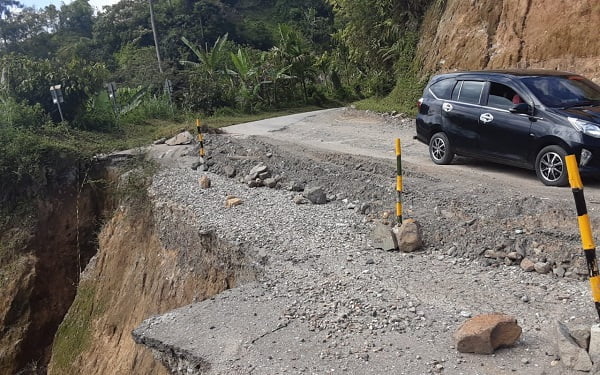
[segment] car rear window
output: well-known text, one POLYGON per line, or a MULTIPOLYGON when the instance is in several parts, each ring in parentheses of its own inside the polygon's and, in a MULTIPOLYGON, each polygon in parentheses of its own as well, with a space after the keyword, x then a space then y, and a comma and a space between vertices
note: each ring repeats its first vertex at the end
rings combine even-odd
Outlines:
POLYGON ((452 91, 456 82, 455 79, 449 78, 451 79, 444 79, 435 83, 430 86, 430 90, 434 93, 435 96, 441 99, 450 99, 451 97, 452 91))
POLYGON ((480 81, 463 81, 461 85, 456 85, 452 95, 452 99, 456 98, 456 100, 461 102, 475 104, 479 104, 481 96, 482 91, 485 83, 480 81))

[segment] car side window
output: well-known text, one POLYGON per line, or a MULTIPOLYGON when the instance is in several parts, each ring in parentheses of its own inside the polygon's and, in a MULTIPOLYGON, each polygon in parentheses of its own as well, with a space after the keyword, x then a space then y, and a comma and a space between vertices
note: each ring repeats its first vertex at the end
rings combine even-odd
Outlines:
MULTIPOLYGON (((475 104, 479 104, 481 96, 485 83, 481 81, 463 81, 461 86, 456 100, 461 102, 475 104)), ((454 99, 458 86, 458 84, 453 92, 452 98, 454 99)))
POLYGON ((435 94, 435 96, 441 99, 446 99, 446 100, 451 98, 451 94, 456 82, 455 79, 444 79, 437 82, 430 86, 430 90, 435 94))
POLYGON ((501 109, 505 109, 507 110, 516 104, 525 103, 521 96, 516 93, 512 88, 503 84, 498 83, 494 82, 490 82, 490 86, 488 98, 487 103, 488 106, 501 109))

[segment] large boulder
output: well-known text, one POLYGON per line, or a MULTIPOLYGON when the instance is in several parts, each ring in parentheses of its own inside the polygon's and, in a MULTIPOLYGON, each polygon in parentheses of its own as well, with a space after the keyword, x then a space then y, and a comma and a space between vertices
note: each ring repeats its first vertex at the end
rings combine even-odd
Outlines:
MULTIPOLYGON (((251 180, 256 180, 254 179, 261 178, 260 175, 266 176, 264 174, 268 172, 268 168, 266 165, 262 164, 258 164, 251 169, 248 175, 251 180)), ((264 177, 267 178, 271 175, 269 174, 269 176, 264 177)))
POLYGON ((372 242, 374 248, 381 249, 386 251, 395 250, 397 248, 395 239, 391 229, 389 225, 384 224, 380 222, 377 222, 373 231, 371 235, 372 242))
POLYGON ((304 191, 304 195, 311 203, 316 204, 326 204, 327 200, 325 192, 323 191, 321 187, 315 187, 313 188, 307 189, 304 191))
POLYGON ((422 235, 420 224, 416 221, 412 219, 407 219, 398 227, 393 228, 393 232, 395 237, 398 249, 402 252, 412 252, 419 249, 423 246, 422 235))
POLYGON ((181 145, 186 145, 192 143, 192 142, 194 138, 190 132, 186 131, 181 133, 180 133, 173 137, 165 141, 166 144, 170 146, 181 145))
POLYGON ((561 361, 566 367, 579 371, 590 371, 593 365, 588 352, 577 344, 571 335, 567 327, 560 322, 557 322, 556 331, 555 330, 556 335, 558 350, 561 361))
POLYGON ((505 314, 496 313, 492 314, 485 314, 476 316, 463 323, 454 334, 456 349, 460 352, 467 353, 490 354, 496 349, 500 347, 513 345, 520 336, 522 331, 521 327, 517 323, 516 318, 505 314))

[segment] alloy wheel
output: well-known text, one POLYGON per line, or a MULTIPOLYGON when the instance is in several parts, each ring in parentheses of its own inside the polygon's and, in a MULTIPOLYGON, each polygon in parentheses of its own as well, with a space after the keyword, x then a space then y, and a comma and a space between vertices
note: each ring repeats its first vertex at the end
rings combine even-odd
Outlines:
POLYGON ((543 177, 550 182, 554 182, 560 179, 564 172, 564 165, 561 157, 558 153, 554 152, 548 152, 541 157, 540 164, 540 172, 543 177))
POLYGON ((446 153, 446 145, 443 139, 442 139, 438 137, 432 140, 431 148, 431 152, 434 159, 439 160, 443 159, 446 153))

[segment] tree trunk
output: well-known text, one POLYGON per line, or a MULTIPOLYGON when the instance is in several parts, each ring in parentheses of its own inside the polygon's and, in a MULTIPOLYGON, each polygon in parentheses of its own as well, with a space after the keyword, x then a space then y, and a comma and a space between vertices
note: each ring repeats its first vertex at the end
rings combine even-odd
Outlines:
POLYGON ((152 0, 149 0, 150 15, 151 25, 153 33, 154 41, 155 45, 159 71, 161 74, 163 73, 161 59, 157 34, 155 22, 154 15, 152 0))

